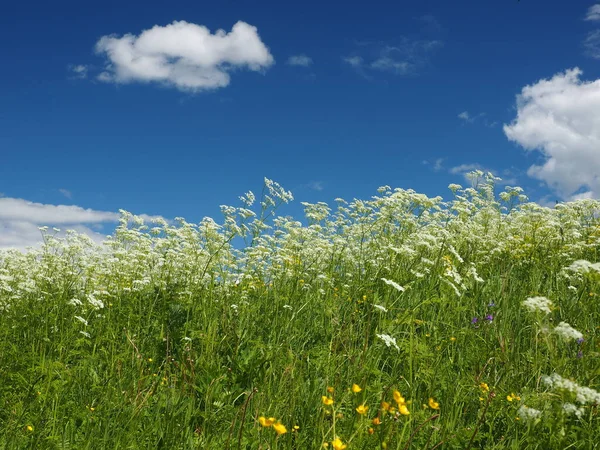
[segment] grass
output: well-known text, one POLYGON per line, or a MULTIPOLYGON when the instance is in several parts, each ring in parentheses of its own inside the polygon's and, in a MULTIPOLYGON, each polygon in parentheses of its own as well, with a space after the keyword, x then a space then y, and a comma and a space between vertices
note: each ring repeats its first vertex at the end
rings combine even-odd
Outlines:
POLYGON ((252 193, 243 196, 243 208, 225 207, 221 225, 208 218, 196 225, 185 222, 148 224, 123 211, 120 227, 102 247, 72 232, 63 240, 46 231, 44 247, 24 253, 7 250, 0 255, 0 446, 9 449, 369 449, 533 449, 600 448, 599 382, 600 266, 573 262, 600 260, 600 201, 585 200, 544 208, 528 201, 519 188, 509 188, 495 197, 493 177, 475 172, 472 189, 451 185, 454 199, 448 202, 407 191, 384 187, 369 201, 339 202, 336 212, 324 204, 305 204, 305 224, 275 214, 277 207, 293 197, 276 183, 268 179, 256 211, 252 193), (533 296, 551 299, 550 313, 522 305, 533 296), (231 244, 242 237, 247 244, 240 248, 231 244))

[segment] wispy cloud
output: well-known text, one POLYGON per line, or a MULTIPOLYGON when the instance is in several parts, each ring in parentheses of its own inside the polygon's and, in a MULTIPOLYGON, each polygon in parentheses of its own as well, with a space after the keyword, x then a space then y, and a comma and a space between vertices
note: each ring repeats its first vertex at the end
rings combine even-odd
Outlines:
POLYGON ((445 159, 446 158, 438 158, 432 161, 428 160, 424 160, 421 162, 425 165, 431 166, 432 170, 436 172, 441 172, 444 168, 443 163, 445 159))
POLYGON ((600 30, 595 30, 588 33, 583 43, 584 48, 584 52, 586 55, 595 59, 600 59, 600 30))
POLYGON ((68 68, 71 74, 71 78, 83 79, 87 78, 89 69, 89 66, 85 65, 69 65, 68 68))
POLYGON ((481 122, 485 126, 490 127, 494 127, 500 124, 496 121, 491 121, 487 118, 487 114, 484 112, 477 114, 473 116, 467 111, 463 111, 456 116, 466 124, 472 124, 477 121, 481 122))
POLYGON ((584 20, 589 21, 600 21, 600 4, 596 4, 589 7, 589 8, 586 15, 584 20))
POLYGON ((322 191, 324 188, 324 183, 321 181, 310 181, 307 185, 307 187, 313 190, 318 191, 322 191))
POLYGON ((391 46, 389 43, 375 42, 362 42, 356 50, 354 55, 344 57, 343 61, 350 65, 361 74, 377 72, 386 72, 398 75, 412 75, 417 74, 420 69, 428 64, 432 54, 444 44, 438 40, 415 40, 404 37, 397 43, 391 46))
POLYGON ((156 83, 172 86, 182 91, 195 92, 226 87, 230 82, 230 72, 244 68, 254 71, 261 71, 269 67, 274 63, 274 59, 266 45, 262 41, 258 34, 257 28, 239 20, 229 32, 217 30, 213 35, 207 27, 183 21, 177 21, 165 26, 157 25, 136 35, 129 34, 119 37, 115 35, 102 36, 96 45, 96 52, 106 58, 106 64, 103 72, 98 77, 99 81, 115 83, 156 83))
POLYGON ((307 56, 302 54, 303 55, 294 55, 289 57, 287 61, 287 64, 293 66, 297 66, 306 67, 310 66, 313 62, 311 58, 307 56))
POLYGON ((72 199, 72 192, 66 189, 62 188, 57 190, 67 198, 70 199, 72 199))

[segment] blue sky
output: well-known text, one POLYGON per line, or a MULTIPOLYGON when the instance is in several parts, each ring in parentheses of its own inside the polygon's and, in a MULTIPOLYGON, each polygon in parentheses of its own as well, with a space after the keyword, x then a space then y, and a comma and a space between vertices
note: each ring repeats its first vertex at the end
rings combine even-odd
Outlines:
POLYGON ((37 225, 48 224, 88 232, 109 232, 118 209, 170 218, 181 216, 194 223, 206 216, 218 217, 220 204, 237 204, 237 197, 248 190, 260 191, 265 175, 293 191, 297 204, 286 212, 298 213, 301 200, 310 202, 371 197, 381 185, 413 189, 432 196, 449 197, 448 183, 466 183, 462 173, 473 167, 490 170, 510 184, 524 187, 531 199, 543 203, 600 195, 600 109, 600 6, 590 2, 508 0, 499 2, 288 2, 261 1, 183 2, 12 2, 0 17, 0 44, 4 61, 0 83, 0 247, 22 246, 40 238, 37 225))

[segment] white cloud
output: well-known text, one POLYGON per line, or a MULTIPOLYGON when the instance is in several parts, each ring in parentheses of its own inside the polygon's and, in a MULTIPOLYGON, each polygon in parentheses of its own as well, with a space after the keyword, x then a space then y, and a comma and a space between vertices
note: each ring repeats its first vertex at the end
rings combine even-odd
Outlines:
POLYGON ((530 151, 537 150, 541 152, 545 160, 543 164, 531 166, 527 172, 529 176, 543 181, 564 199, 571 199, 577 196, 600 197, 600 79, 592 81, 581 81, 579 77, 582 73, 578 67, 557 74, 550 79, 543 79, 532 85, 525 86, 517 97, 517 116, 510 125, 504 125, 504 132, 508 138, 530 151))
POLYGON ((584 20, 589 21, 600 21, 600 4, 595 4, 590 7, 587 12, 586 16, 584 20))
POLYGON ((444 170, 443 163, 445 158, 438 158, 436 159, 431 161, 427 160, 423 160, 422 162, 424 165, 428 165, 432 166, 432 170, 436 172, 440 172, 443 168, 444 170))
POLYGON ((85 65, 71 65, 70 64, 69 69, 72 73, 72 77, 74 78, 83 79, 87 78, 89 67, 85 65))
POLYGON ((228 33, 221 29, 212 34, 209 29, 204 26, 182 21, 177 21, 163 27, 158 25, 144 31, 138 36, 126 34, 120 38, 114 35, 104 36, 95 44, 97 53, 106 56, 108 61, 104 71, 98 77, 100 81, 119 83, 142 82, 155 82, 173 86, 181 90, 194 92, 225 87, 230 83, 230 72, 236 69, 247 68, 253 71, 260 71, 274 64, 273 57, 258 35, 257 28, 239 20, 228 33))
POLYGON ((311 189, 318 191, 322 191, 324 188, 323 182, 321 181, 310 181, 307 186, 311 189))
POLYGON ((600 59, 600 30, 596 30, 589 33, 583 43, 585 50, 585 54, 595 59, 600 59))
POLYGON ((418 69, 427 64, 433 51, 442 46, 442 42, 437 40, 415 40, 404 37, 395 45, 391 45, 378 42, 360 42, 360 51, 356 53, 366 54, 364 56, 356 55, 343 58, 344 61, 356 69, 360 74, 365 75, 365 70, 384 72, 389 72, 399 75, 408 75, 417 73, 418 69))
MULTIPOLYGON (((86 234, 99 243, 105 239, 105 235, 91 228, 102 229, 103 223, 116 224, 120 217, 119 213, 89 209, 85 209, 81 207, 72 205, 56 205, 37 203, 18 198, 0 197, 0 248, 11 248, 24 249, 29 246, 39 246, 42 241, 42 235, 38 227, 45 226, 56 226, 62 230, 57 234, 63 237, 67 229, 86 234)), ((144 220, 148 221, 159 216, 140 215, 144 220)))
POLYGON ((354 56, 352 57, 345 57, 344 56, 343 61, 356 68, 356 67, 360 67, 363 63, 363 58, 358 56, 354 56))
POLYGON ((311 58, 305 55, 293 55, 288 58, 287 63, 288 65, 295 66, 299 66, 306 67, 310 66, 313 62, 311 58))
POLYGON ((72 199, 72 195, 71 191, 70 191, 66 189, 62 188, 57 190, 67 198, 70 199, 72 199))
POLYGON ((464 111, 459 114, 458 115, 457 117, 466 122, 472 123, 474 119, 469 115, 468 111, 464 111))

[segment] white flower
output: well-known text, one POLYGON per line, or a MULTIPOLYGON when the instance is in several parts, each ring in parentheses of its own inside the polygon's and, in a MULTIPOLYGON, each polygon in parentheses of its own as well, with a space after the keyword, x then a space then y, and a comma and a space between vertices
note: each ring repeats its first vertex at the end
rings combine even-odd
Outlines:
POLYGON ((387 284, 393 287, 397 290, 401 292, 404 292, 405 290, 406 289, 395 282, 394 281, 383 278, 380 279, 383 281, 387 284))
POLYGON ((398 351, 400 350, 396 342, 396 339, 389 335, 385 334, 376 334, 376 336, 382 340, 386 345, 388 347, 394 346, 398 351))
POLYGON ((84 335, 85 337, 90 338, 91 336, 90 334, 84 331, 80 331, 80 334, 84 335))
POLYGON ((79 316, 73 316, 76 317, 74 318, 78 320, 86 326, 88 326, 88 324, 87 320, 79 316))
POLYGON ((566 379, 555 373, 550 376, 546 376, 542 377, 542 381, 551 388, 558 389, 563 389, 576 394, 576 401, 582 404, 593 403, 600 403, 600 393, 588 387, 582 387, 572 380, 566 379))
POLYGON ((518 414, 521 419, 526 421, 539 418, 540 417, 542 412, 539 410, 522 405, 518 410, 518 414))
POLYGON ((537 297, 531 297, 524 301, 523 304, 530 312, 534 312, 538 311, 546 313, 551 313, 551 308, 553 305, 552 301, 545 297, 539 296, 537 297))
POLYGON ((567 341, 572 340, 583 339, 583 334, 569 325, 569 324, 565 322, 561 322, 554 328, 554 332, 560 336, 567 341))
POLYGON ((580 419, 583 415, 585 411, 582 407, 578 407, 575 405, 571 403, 564 403, 563 406, 563 411, 568 415, 574 415, 578 418, 580 419))
POLYGON ((376 304, 372 305, 377 309, 381 310, 383 312, 388 312, 388 311, 384 306, 376 304))

